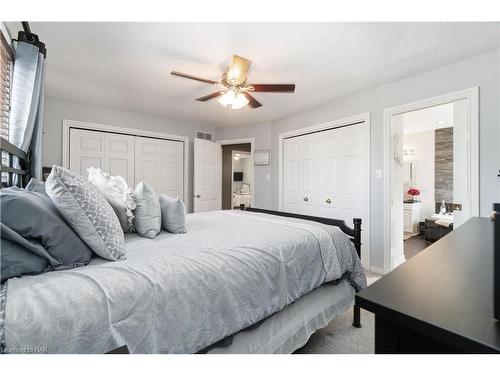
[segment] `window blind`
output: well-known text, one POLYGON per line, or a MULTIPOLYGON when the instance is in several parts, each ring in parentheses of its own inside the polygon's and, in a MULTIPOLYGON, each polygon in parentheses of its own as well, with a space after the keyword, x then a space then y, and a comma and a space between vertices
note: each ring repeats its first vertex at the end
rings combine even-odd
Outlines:
POLYGON ((9 140, 9 126, 10 104, 10 92, 14 58, 12 50, 7 41, 3 33, 0 30, 0 36, 1 40, 0 47, 0 136, 5 139, 9 140))

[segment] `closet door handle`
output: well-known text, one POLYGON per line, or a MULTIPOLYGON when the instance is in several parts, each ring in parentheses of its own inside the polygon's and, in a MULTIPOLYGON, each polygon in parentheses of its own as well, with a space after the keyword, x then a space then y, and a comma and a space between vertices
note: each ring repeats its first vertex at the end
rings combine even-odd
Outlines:
POLYGON ((199 194, 195 194, 194 196, 195 198, 199 198, 202 196, 199 194))
POLYGON ((309 198, 308 200, 308 197, 304 197, 303 200, 304 202, 308 202, 309 198))
POLYGON ((326 201, 327 204, 330 204, 332 202, 330 198, 327 198, 326 201))

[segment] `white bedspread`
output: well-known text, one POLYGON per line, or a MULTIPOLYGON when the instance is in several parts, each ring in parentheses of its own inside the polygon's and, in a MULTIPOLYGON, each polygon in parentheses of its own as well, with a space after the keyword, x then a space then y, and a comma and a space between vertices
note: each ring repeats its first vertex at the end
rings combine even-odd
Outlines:
POLYGON ((13 352, 17 348, 46 347, 49 353, 102 353, 126 344, 132 353, 194 353, 271 315, 323 283, 340 278, 346 273, 349 281, 357 289, 364 288, 366 281, 360 262, 350 241, 338 228, 299 220, 293 220, 267 215, 235 211, 220 211, 187 215, 187 234, 173 234, 163 232, 154 240, 132 235, 126 235, 127 261, 112 262, 96 257, 88 267, 11 279, 7 283, 4 324, 5 348, 13 352))

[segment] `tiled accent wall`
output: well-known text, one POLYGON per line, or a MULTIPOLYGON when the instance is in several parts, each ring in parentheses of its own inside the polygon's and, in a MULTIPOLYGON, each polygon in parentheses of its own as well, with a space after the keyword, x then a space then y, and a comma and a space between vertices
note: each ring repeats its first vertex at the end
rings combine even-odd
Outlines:
POLYGON ((436 203, 440 203, 443 200, 448 203, 453 202, 453 127, 448 127, 450 128, 435 129, 435 199, 436 203))

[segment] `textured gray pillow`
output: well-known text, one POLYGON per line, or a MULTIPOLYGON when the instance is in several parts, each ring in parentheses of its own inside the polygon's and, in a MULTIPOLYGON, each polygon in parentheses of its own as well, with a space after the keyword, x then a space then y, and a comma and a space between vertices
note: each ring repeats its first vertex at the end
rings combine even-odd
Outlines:
POLYGON ((92 252, 89 248, 68 225, 47 195, 28 191, 15 187, 4 189, 0 192, 1 228, 1 237, 19 245, 39 256, 45 257, 56 270, 78 267, 88 264, 92 256, 92 252))
POLYGON ((159 201, 157 195, 150 186, 143 182, 140 182, 136 187, 133 195, 137 206, 134 211, 134 227, 139 235, 149 238, 155 238, 161 229, 161 221, 162 219, 159 201))
POLYGON ((159 198, 160 208, 161 206, 162 222, 162 228, 169 232, 178 234, 182 233, 186 233, 185 220, 185 207, 181 199, 178 197, 174 199, 162 193, 159 198))
POLYGON ((29 182, 27 186, 26 185, 26 190, 34 192, 41 193, 47 195, 45 188, 45 183, 41 181, 34 178, 32 178, 29 182))
POLYGON ((126 258, 124 253, 125 249, 124 236, 119 221, 107 200, 97 187, 80 177, 75 175, 65 168, 54 165, 46 183, 46 190, 48 195, 61 214, 73 229, 80 237, 97 255, 110 260, 121 260, 126 258))

